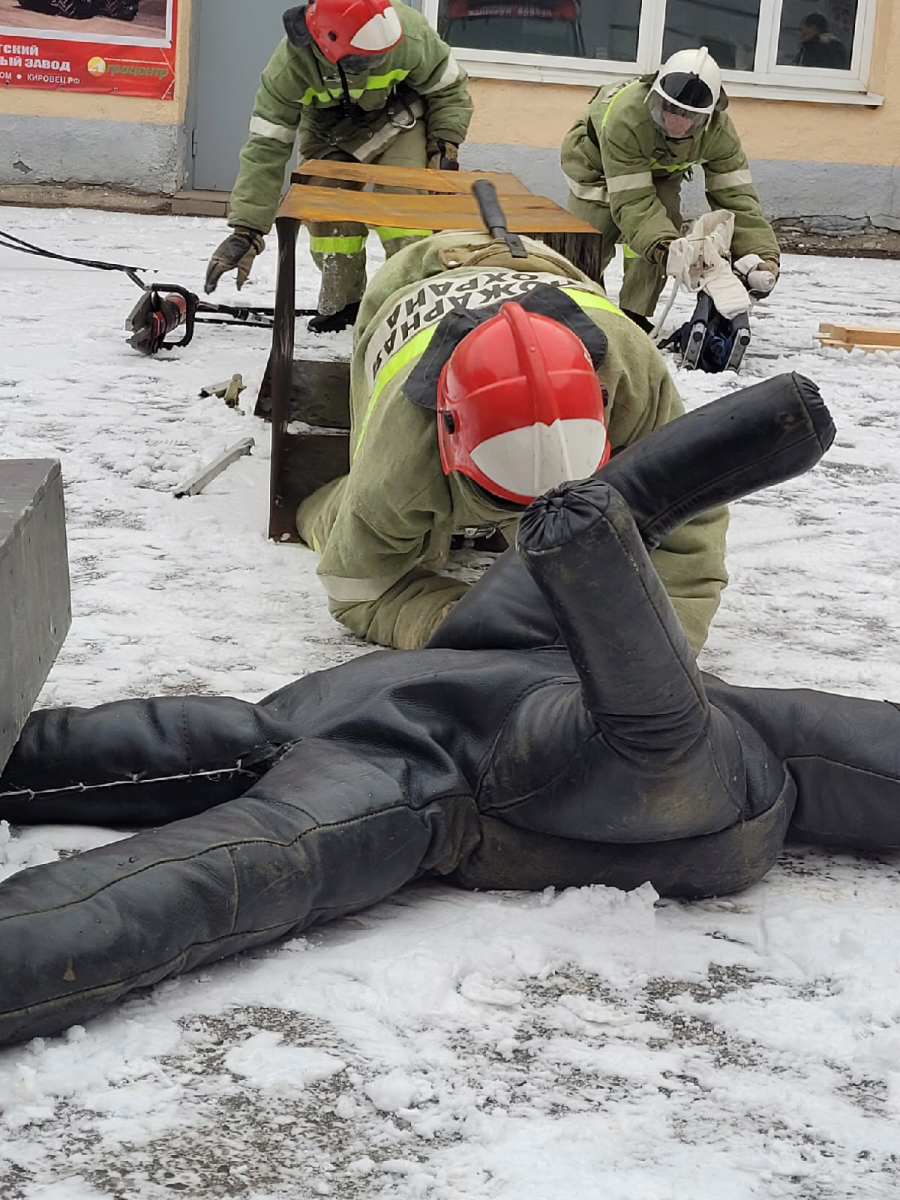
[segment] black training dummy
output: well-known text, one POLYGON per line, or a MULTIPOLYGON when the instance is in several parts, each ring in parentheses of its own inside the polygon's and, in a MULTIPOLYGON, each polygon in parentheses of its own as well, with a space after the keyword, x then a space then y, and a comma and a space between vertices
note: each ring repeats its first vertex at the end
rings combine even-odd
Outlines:
POLYGON ((662 895, 695 896, 725 893, 747 886, 771 868, 787 834, 810 841, 880 849, 900 845, 900 715, 891 705, 812 692, 735 688, 701 675, 647 552, 666 532, 702 510, 810 468, 833 440, 832 420, 812 383, 789 374, 712 403, 627 448, 591 480, 563 486, 530 506, 522 521, 517 544, 450 613, 427 650, 378 652, 296 681, 258 704, 200 697, 124 701, 89 710, 47 710, 33 714, 0 781, 0 817, 15 823, 60 822, 158 826, 128 840, 15 875, 0 885, 0 1044, 56 1033, 94 1016, 131 990, 371 905, 428 872, 466 886, 520 888, 602 883, 629 889, 649 879, 662 895))

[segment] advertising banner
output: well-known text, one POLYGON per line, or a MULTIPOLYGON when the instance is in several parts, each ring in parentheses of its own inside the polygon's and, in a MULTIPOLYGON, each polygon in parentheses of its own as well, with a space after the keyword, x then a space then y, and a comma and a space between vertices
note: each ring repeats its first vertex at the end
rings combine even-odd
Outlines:
POLYGON ((0 87, 89 92, 169 100, 174 99, 177 0, 0 0, 0 87))

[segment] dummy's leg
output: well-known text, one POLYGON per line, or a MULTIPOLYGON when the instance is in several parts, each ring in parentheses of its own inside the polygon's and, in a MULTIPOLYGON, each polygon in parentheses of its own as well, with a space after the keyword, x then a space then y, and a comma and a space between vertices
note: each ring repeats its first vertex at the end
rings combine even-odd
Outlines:
POLYGON ((413 809, 397 780, 359 753, 312 738, 297 743, 242 797, 206 813, 61 862, 20 872, 0 885, 0 1045, 53 1034, 96 1015, 134 989, 363 908, 387 896, 425 870, 450 871, 477 840, 477 813, 470 797, 453 797, 413 809))
POLYGON ((797 802, 789 834, 791 840, 878 851, 900 849, 900 712, 896 704, 807 690, 739 688, 728 688, 728 705, 762 735, 784 761, 797 787, 797 802))
MULTIPOLYGON (((425 168, 427 159, 426 152, 426 131, 423 121, 417 121, 412 128, 400 134, 374 161, 380 165, 425 168)), ((401 249, 431 234, 431 230, 390 226, 377 226, 375 231, 383 244, 386 256, 390 257, 401 249)), ((393 187, 389 190, 394 194, 410 194, 413 189, 402 189, 393 187)), ((376 191, 385 189, 376 187, 376 191)))
POLYGON ((0 779, 0 819, 16 824, 72 823, 133 826, 161 824, 200 812, 241 795, 269 769, 293 735, 292 731, 265 709, 237 699, 189 696, 115 702, 90 709, 69 708, 41 710, 31 715, 0 779))
MULTIPOLYGON (((626 313, 642 316, 648 320, 652 317, 658 301, 666 282, 664 264, 652 263, 640 256, 625 252, 623 282, 619 298, 619 305, 626 313)), ((665 179, 657 183, 657 194, 676 230, 680 232, 682 224, 680 202, 681 176, 674 179, 665 179)))
MULTIPOLYGON (((496 801, 484 811, 539 832, 591 841, 650 842, 715 833, 755 814, 748 810, 742 745, 730 723, 709 706, 690 647, 623 498, 600 479, 562 486, 530 505, 519 527, 518 552, 550 606, 581 683, 581 702, 589 718, 578 762, 552 764, 552 747, 547 750, 548 767, 540 771, 514 771, 519 745, 539 742, 556 717, 539 695, 518 710, 492 763, 496 801)), ((580 719, 574 709, 563 718, 569 726, 580 719)))
MULTIPOLYGON (((702 512, 808 470, 819 460, 834 438, 834 425, 815 385, 800 375, 786 374, 725 396, 664 426, 616 454, 596 476, 610 483, 625 498, 646 546, 653 549, 664 535, 702 512)), ((552 612, 514 550, 510 549, 493 565, 434 632, 428 646, 465 649, 488 648, 525 648, 552 643, 559 636, 552 612)))

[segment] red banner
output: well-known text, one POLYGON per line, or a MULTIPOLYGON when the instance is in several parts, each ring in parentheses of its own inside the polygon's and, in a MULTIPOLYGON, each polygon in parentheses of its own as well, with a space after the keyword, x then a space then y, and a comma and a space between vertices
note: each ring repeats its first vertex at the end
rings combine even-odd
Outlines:
POLYGON ((33 89, 67 90, 170 100, 174 99, 177 14, 177 0, 0 0, 0 86, 33 89))

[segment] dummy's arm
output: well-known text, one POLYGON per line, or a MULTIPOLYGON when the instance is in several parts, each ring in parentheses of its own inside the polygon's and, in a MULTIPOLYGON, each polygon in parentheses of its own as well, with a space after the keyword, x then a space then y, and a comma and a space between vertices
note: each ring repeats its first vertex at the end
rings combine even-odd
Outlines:
MULTIPOLYGON (((615 487, 628 504, 645 545, 652 551, 665 536, 699 515, 767 485, 786 479, 809 469, 832 443, 835 427, 814 383, 797 374, 786 374, 728 395, 657 429, 617 454, 596 476, 615 487)), ((558 636, 557 623, 541 593, 513 550, 505 553, 441 623, 428 645, 458 648, 522 648, 551 644, 558 636)))

